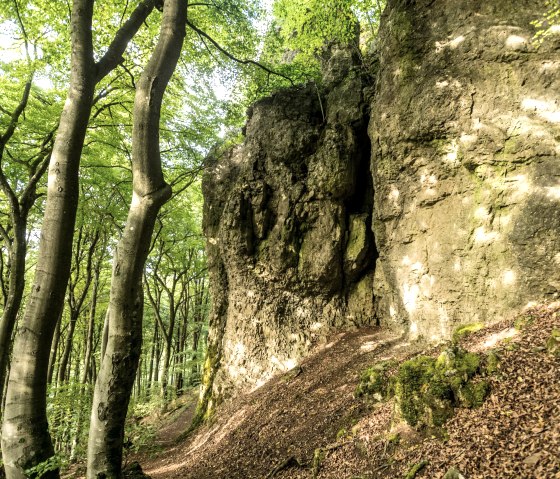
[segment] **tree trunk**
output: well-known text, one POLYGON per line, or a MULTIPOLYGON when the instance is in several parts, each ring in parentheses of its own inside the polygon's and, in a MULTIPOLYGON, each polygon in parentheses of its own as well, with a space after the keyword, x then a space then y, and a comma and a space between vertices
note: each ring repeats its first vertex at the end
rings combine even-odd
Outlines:
MULTIPOLYGON (((14 236, 10 253, 10 265, 8 293, 0 323, 0 387, 3 391, 4 384, 9 361, 10 353, 11 336, 15 326, 17 316, 22 300, 25 283, 25 264, 27 244, 26 238, 27 214, 23 217, 13 218, 13 224, 14 236)), ((0 396, 1 401, 4 396, 0 396)))
POLYGON ((159 127, 161 104, 166 87, 178 61, 185 33, 187 0, 166 0, 164 4, 161 32, 157 45, 138 83, 134 108, 133 145, 133 196, 125 228, 115 254, 109 306, 109 326, 107 346, 95 388, 89 435, 87 478, 121 479, 122 446, 126 414, 141 348, 142 317, 143 309, 142 272, 149 249, 157 214, 162 205, 170 198, 171 188, 164 182, 159 146, 159 127))
POLYGON ((167 398, 167 389, 168 383, 169 369, 171 357, 171 353, 172 337, 167 335, 164 341, 163 366, 161 371, 160 382, 160 395, 163 400, 164 410, 165 408, 165 402, 167 398))
POLYGON ((96 265, 94 274, 92 296, 92 302, 91 302, 85 350, 82 375, 80 380, 81 384, 86 384, 90 375, 91 362, 91 358, 93 350, 93 340, 95 325, 96 310, 98 294, 99 280, 102 260, 100 258, 99 261, 96 265))
POLYGON ((54 337, 52 343, 48 369, 47 382, 49 385, 52 384, 54 373, 59 342, 60 342, 62 318, 60 314, 55 327, 54 337))
POLYGON ((152 340, 152 344, 150 350, 150 358, 148 374, 147 381, 147 388, 151 390, 153 376, 155 357, 156 344, 158 340, 158 325, 157 320, 154 325, 154 331, 152 340))
MULTIPOLYGON (((18 188, 13 188, 6 177, 1 161, 6 147, 16 130, 20 117, 25 111, 30 95, 34 73, 32 73, 25 85, 21 100, 13 112, 6 129, 0 136, 0 186, 7 200, 9 207, 9 216, 13 233, 13 238, 8 233, 8 229, 0 226, 0 231, 5 243, 9 258, 8 279, 6 286, 2 275, 3 314, 0 319, 0 404, 4 402, 3 392, 10 355, 12 337, 23 296, 25 281, 25 267, 27 243, 26 233, 29 211, 37 199, 36 190, 37 183, 44 173, 47 167, 50 151, 47 147, 52 140, 52 134, 48 134, 41 146, 41 150, 36 161, 29 165, 29 181, 18 194, 18 188)), ((2 274, 4 265, 2 260, 2 274)))
MULTIPOLYGON (((55 327, 63 306, 64 296, 70 272, 72 243, 79 189, 78 184, 79 164, 90 114, 96 83, 116 67, 130 39, 140 27, 153 8, 153 0, 145 0, 133 12, 129 20, 120 28, 108 49, 98 63, 94 63, 92 35, 93 0, 73 0, 71 19, 71 42, 70 85, 49 164, 47 198, 39 248, 35 277, 20 329, 15 339, 2 428, 2 451, 7 479, 26 479, 25 470, 45 461, 54 455, 46 414, 46 395, 49 355, 55 327)), ((44 474, 42 479, 59 478, 58 469, 44 474)))
POLYGON ((163 407, 165 411, 167 397, 170 365, 172 353, 172 344, 176 313, 176 308, 174 298, 175 286, 170 290, 168 290, 169 310, 169 325, 167 330, 164 335, 164 345, 163 368, 161 374, 160 386, 161 388, 160 393, 163 400, 163 407))
MULTIPOLYGON (((93 59, 91 31, 93 0, 74 0, 72 15, 72 53, 70 86, 49 166, 47 200, 34 282, 19 332, 15 339, 13 349, 14 354, 9 379, 2 432, 2 449, 7 479, 25 479, 25 470, 52 457, 54 452, 48 429, 46 413, 46 393, 48 366, 51 344, 58 317, 63 304, 66 285, 70 270, 70 254, 78 196, 78 167, 89 117, 95 84, 95 65, 93 59)), ((59 478, 57 470, 45 474, 43 478, 59 478)))
POLYGON ((65 382, 69 377, 70 372, 69 369, 69 364, 72 347, 74 333, 78 317, 77 316, 74 311, 72 311, 68 330, 65 341, 64 347, 60 361, 58 367, 58 377, 57 384, 61 384, 65 382))

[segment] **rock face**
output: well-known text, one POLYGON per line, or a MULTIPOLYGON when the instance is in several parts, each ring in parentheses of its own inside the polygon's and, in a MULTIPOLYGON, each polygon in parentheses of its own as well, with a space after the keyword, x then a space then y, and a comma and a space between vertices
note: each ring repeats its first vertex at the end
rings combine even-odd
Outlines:
POLYGON ((358 60, 347 50, 334 49, 325 70, 325 92, 309 86, 282 91, 259 102, 250 110, 245 143, 215 160, 204 179, 205 219, 213 302, 204 395, 207 400, 259 385, 277 371, 294 367, 315 342, 323 340, 331 331, 375 322, 410 335, 436 339, 448 337, 459 324, 494 321, 531 303, 557 299, 560 289, 560 35, 554 33, 537 43, 532 22, 546 11, 546 0, 495 1, 461 0, 389 0, 378 39, 378 65, 374 91, 358 60))
POLYGON ((559 298, 560 281, 560 34, 552 35, 539 46, 531 22, 546 11, 545 1, 530 0, 486 2, 466 0, 397 0, 386 11, 380 36, 380 68, 369 131, 372 142, 372 167, 375 189, 375 212, 374 231, 380 255, 376 272, 375 289, 380 321, 429 338, 448 337, 458 323, 489 322, 509 314, 530 302, 559 298))
POLYGON ((333 48, 325 69, 324 92, 313 85, 285 90, 255 104, 249 113, 245 144, 229 151, 208 169, 203 182, 205 201, 204 227, 207 238, 213 302, 210 329, 209 367, 218 371, 214 383, 213 397, 225 396, 231 388, 249 388, 264 382, 276 371, 290 369, 319 341, 335 330, 369 324, 373 321, 372 281, 376 254, 372 231, 373 192, 370 171, 370 146, 367 130, 369 115, 365 94, 368 82, 356 56, 348 49, 333 48))

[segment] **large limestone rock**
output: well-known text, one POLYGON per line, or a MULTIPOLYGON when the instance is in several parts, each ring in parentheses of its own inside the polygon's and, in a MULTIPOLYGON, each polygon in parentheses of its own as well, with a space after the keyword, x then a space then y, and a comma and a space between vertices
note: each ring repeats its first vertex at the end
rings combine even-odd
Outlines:
POLYGON ((539 44, 533 22, 546 12, 546 0, 493 1, 465 0, 389 0, 377 44, 378 66, 374 94, 357 61, 347 50, 333 50, 325 72, 325 92, 310 86, 286 90, 257 103, 250 112, 244 144, 216 159, 204 178, 205 216, 213 306, 202 410, 209 399, 257 386, 276 372, 292 368, 314 345, 335 330, 376 322, 409 335, 435 339, 449 337, 458 324, 493 321, 514 313, 529 303, 558 299, 560 290, 560 34, 556 28, 539 44))
POLYGON ((540 46, 535 40, 532 22, 546 11, 545 0, 529 0, 484 2, 468 0, 396 0, 389 2, 380 33, 380 69, 369 131, 373 146, 372 165, 375 193, 374 231, 379 254, 375 283, 379 321, 428 338, 447 337, 458 323, 494 321, 531 302, 559 298, 560 279, 560 35, 552 33, 540 46))
POLYGON ((351 50, 334 48, 326 65, 325 91, 320 91, 312 85, 282 91, 255 104, 249 113, 244 144, 215 159, 202 181, 205 198, 204 227, 208 240, 208 253, 213 305, 210 323, 210 347, 205 384, 214 383, 212 397, 226 397, 231 389, 249 389, 267 380, 276 372, 293 368, 312 346, 336 330, 368 324, 373 320, 373 269, 375 254, 371 217, 373 196, 369 162, 370 148, 367 127, 369 117, 365 95, 367 83, 358 60, 351 50))

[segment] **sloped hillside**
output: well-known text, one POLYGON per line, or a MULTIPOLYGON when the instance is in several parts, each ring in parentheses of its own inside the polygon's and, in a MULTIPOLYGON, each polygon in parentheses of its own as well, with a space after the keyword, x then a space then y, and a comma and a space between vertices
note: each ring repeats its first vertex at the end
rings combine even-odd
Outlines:
MULTIPOLYGON (((481 407, 475 409, 457 408, 453 417, 440 428, 411 427, 397 420, 395 399, 377 402, 372 394, 355 397, 361 374, 369 366, 393 360, 393 369, 421 352, 422 342, 409 343, 386 332, 373 329, 363 329, 337 336, 290 372, 275 378, 260 388, 222 404, 209 424, 202 427, 183 442, 144 464, 145 471, 155 479, 184 478, 284 478, 441 478, 452 468, 446 478, 560 478, 560 360, 557 335, 560 327, 560 304, 532 308, 520 316, 464 336, 458 346, 492 360, 492 373, 484 373, 491 390, 481 407)), ((435 356, 447 346, 441 345, 422 353, 435 356)))

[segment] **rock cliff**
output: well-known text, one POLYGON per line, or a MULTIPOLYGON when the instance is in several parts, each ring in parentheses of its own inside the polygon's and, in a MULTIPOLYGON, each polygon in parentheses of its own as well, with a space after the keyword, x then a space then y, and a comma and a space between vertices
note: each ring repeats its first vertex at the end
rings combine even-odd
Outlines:
POLYGON ((255 104, 249 112, 244 144, 213 160, 204 177, 205 221, 213 302, 203 402, 259 385, 276 372, 294 367, 316 342, 323 341, 332 331, 375 323, 415 336, 437 339, 449 336, 457 324, 494 321, 523 307, 529 302, 557 299, 560 289, 560 35, 554 33, 537 43, 532 22, 546 9, 546 0, 497 1, 391 0, 384 14, 378 44, 378 71, 366 72, 353 50, 333 48, 324 69, 324 87, 306 86, 284 90, 255 104))
POLYGON ((546 2, 530 0, 493 2, 429 0, 405 1, 390 1, 380 34, 380 68, 369 131, 372 142, 372 170, 375 188, 375 214, 374 229, 380 255, 376 272, 375 291, 381 323, 399 325, 413 336, 436 338, 447 337, 459 323, 494 321, 531 302, 558 298, 560 287, 560 35, 555 34, 539 45, 532 22, 546 11, 546 2))
POLYGON ((276 371, 290 369, 319 341, 335 330, 372 323, 373 319, 373 269, 376 253, 372 230, 373 191, 370 170, 370 146, 367 130, 370 110, 366 96, 369 79, 352 49, 333 48, 324 67, 325 81, 321 89, 312 84, 283 91, 256 103, 249 112, 244 144, 229 151, 222 158, 214 159, 204 178, 203 187, 205 198, 204 230, 207 236, 210 276, 214 303, 210 326, 211 360, 218 364, 214 395, 221 396, 233 387, 252 387, 265 381, 276 371))

